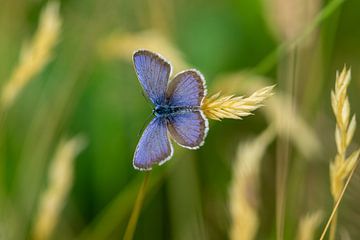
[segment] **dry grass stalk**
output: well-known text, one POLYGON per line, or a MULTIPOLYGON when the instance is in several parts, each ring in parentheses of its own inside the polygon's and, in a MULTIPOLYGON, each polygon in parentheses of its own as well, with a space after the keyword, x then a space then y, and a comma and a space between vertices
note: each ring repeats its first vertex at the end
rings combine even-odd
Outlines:
MULTIPOLYGON (((355 132, 356 126, 356 118, 354 114, 350 119, 350 105, 347 93, 347 89, 351 79, 351 70, 344 67, 341 73, 337 73, 335 87, 331 94, 331 98, 332 108, 336 119, 335 140, 337 148, 337 153, 334 161, 330 163, 330 173, 331 193, 333 198, 334 204, 339 200, 346 181, 355 167, 359 157, 360 149, 357 150, 350 154, 346 154, 355 132)), ((335 239, 337 216, 335 215, 331 224, 330 239, 335 239)))
POLYGON ((259 224, 257 204, 258 198, 258 182, 261 158, 262 158, 268 145, 275 138, 275 133, 274 128, 270 127, 257 138, 244 144, 240 144, 238 148, 231 186, 230 187, 230 212, 232 220, 232 223, 230 231, 230 238, 234 240, 238 239, 245 240, 250 240, 255 238, 259 224))
MULTIPOLYGON (((358 164, 358 160, 356 163, 357 163, 352 171, 351 171, 349 176, 346 181, 338 199, 334 204, 334 206, 331 213, 323 230, 321 235, 320 240, 323 240, 324 238, 331 223, 332 225, 333 226, 337 226, 333 224, 333 220, 334 218, 336 223, 337 211, 338 209, 341 201, 350 182, 358 164)), ((330 237, 330 238, 334 238, 335 234, 335 231, 333 231, 330 237)))
MULTIPOLYGON (((277 91, 275 95, 270 98, 267 102, 267 107, 261 109, 265 112, 268 122, 275 125, 279 135, 286 136, 285 134, 289 134, 289 138, 295 145, 298 150, 308 159, 314 159, 315 155, 319 154, 321 146, 317 137, 313 130, 296 111, 293 110, 291 106, 289 97, 282 93, 277 91), (283 119, 286 115, 287 124, 283 124, 283 119)), ((266 86, 270 80, 258 75, 251 74, 246 72, 237 72, 239 73, 228 74, 218 78, 215 82, 219 83, 214 87, 217 89, 221 89, 227 92, 234 91, 242 93, 247 93, 266 86), (240 81, 243 84, 239 84, 240 81)))
POLYGON ((233 95, 225 96, 220 96, 220 93, 215 94, 205 99, 202 105, 202 109, 207 117, 214 120, 220 120, 226 118, 237 119, 241 119, 246 116, 251 115, 253 111, 262 106, 263 102, 268 98, 273 95, 273 90, 274 86, 269 86, 261 89, 255 92, 248 97, 239 96, 235 97, 233 95))
POLYGON ((61 141, 58 147, 53 160, 52 161, 49 168, 49 177, 46 190, 41 195, 38 209, 32 234, 33 239, 42 240, 49 239, 58 221, 59 215, 65 204, 65 201, 69 193, 73 180, 73 168, 74 170, 73 161, 85 146, 85 139, 81 136, 76 136, 69 140, 65 141, 61 141))
POLYGON ((22 49, 19 62, 5 86, 3 88, 1 94, 1 103, 3 108, 6 109, 10 107, 18 95, 30 80, 44 68, 51 58, 53 49, 58 41, 61 27, 61 19, 59 15, 59 2, 50 2, 42 12, 41 15, 38 28, 30 43, 24 45, 22 49))
POLYGON ((298 231, 297 236, 297 240, 311 240, 315 239, 315 233, 320 224, 322 219, 322 215, 321 211, 316 211, 316 212, 309 214, 308 214, 300 220, 299 228, 298 231))

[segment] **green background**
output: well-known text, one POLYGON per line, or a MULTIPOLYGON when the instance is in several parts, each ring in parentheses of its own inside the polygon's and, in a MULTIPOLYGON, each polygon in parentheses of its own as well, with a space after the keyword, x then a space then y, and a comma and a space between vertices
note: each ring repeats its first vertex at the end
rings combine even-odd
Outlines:
MULTIPOLYGON (((6 199, 14 210, 2 209, 1 229, 21 229, 24 237, 31 228, 39 194, 46 185, 47 167, 61 138, 81 133, 87 138, 88 145, 75 161, 75 175, 72 189, 53 235, 54 239, 76 238, 82 236, 87 239, 121 239, 125 229, 143 174, 132 167, 132 157, 139 137, 139 133, 151 110, 143 96, 131 62, 131 56, 105 57, 101 54, 101 42, 115 32, 119 36, 155 29, 168 39, 182 55, 189 66, 198 69, 204 74, 210 94, 220 90, 219 75, 253 69, 285 41, 278 35, 279 27, 270 20, 271 9, 261 0, 227 0, 223 1, 185 0, 127 1, 65 0, 60 2, 60 14, 63 20, 62 31, 51 61, 25 88, 7 114, 1 135, 1 156, 6 199), (14 211, 16 216, 14 221, 7 221, 14 211)), ((257 135, 270 124, 260 110, 242 120, 210 121, 210 130, 204 146, 197 151, 183 150, 176 146, 173 160, 161 167, 156 167, 150 176, 150 183, 135 234, 135 239, 227 239, 231 222, 228 205, 228 194, 237 147, 240 142, 257 135)), ((347 0, 316 28, 315 41, 309 46, 302 41, 297 49, 302 62, 298 64, 297 93, 297 111, 313 129, 322 144, 321 153, 308 161, 294 148, 289 166, 285 239, 293 239, 301 216, 312 210, 322 209, 327 217, 333 204, 329 193, 328 166, 336 152, 333 135, 335 123, 330 106, 330 91, 334 85, 336 70, 342 69, 343 65, 351 66, 353 79, 349 89, 352 112, 360 114, 360 60, 359 1, 347 0)), ((36 31, 40 13, 47 1, 2 0, 0 11, 0 81, 3 86, 16 66, 23 42, 36 31)), ((257 239, 275 239, 275 177, 276 139, 270 146, 262 162, 259 203, 260 227, 257 239)), ((346 229, 354 240, 360 237, 360 212, 356 203, 360 196, 360 177, 355 175, 340 212, 339 229, 346 229)), ((287 84, 278 79, 284 65, 289 59, 285 51, 264 70, 253 73, 267 77, 269 85, 276 83, 276 91, 285 91, 287 84)), ((358 130, 354 139, 354 146, 359 143, 358 130)), ((243 94, 234 89, 233 94, 243 94)), ((326 6, 327 0, 319 5, 326 6)))

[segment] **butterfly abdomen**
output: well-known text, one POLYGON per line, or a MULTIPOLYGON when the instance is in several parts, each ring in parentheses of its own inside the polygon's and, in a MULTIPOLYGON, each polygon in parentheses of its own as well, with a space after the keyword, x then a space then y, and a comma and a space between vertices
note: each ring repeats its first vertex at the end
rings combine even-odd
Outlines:
POLYGON ((157 105, 153 111, 153 112, 155 116, 163 117, 167 117, 168 116, 190 112, 194 111, 199 110, 199 107, 191 106, 177 106, 161 105, 157 105))

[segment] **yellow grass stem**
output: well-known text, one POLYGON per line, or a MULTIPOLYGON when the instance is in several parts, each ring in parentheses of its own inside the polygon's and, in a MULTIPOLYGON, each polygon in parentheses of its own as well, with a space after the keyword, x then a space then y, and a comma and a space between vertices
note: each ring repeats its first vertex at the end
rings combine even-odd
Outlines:
MULTIPOLYGON (((287 206, 286 191, 287 189, 289 161, 292 149, 290 143, 290 122, 288 117, 284 115, 284 112, 280 111, 278 117, 282 126, 285 126, 283 135, 278 139, 276 149, 276 219, 276 235, 278 240, 284 240, 286 204, 287 206)), ((284 73, 280 74, 280 80, 278 81, 283 81, 285 83, 286 91, 289 93, 290 97, 289 111, 293 113, 296 111, 296 97, 297 85, 296 81, 297 59, 297 47, 287 49, 288 53, 285 59, 290 62, 289 66, 280 63, 279 71, 284 73)))
POLYGON ((330 225, 334 220, 334 218, 337 214, 337 211, 339 207, 341 201, 353 175, 355 171, 358 164, 358 159, 356 163, 356 164, 350 173, 349 177, 348 177, 342 190, 340 193, 339 197, 335 203, 331 213, 327 222, 323 230, 321 235, 320 240, 323 240, 330 225))
POLYGON ((52 57, 54 47, 58 41, 62 22, 59 13, 59 2, 50 2, 41 13, 41 15, 38 28, 31 41, 23 46, 20 57, 19 63, 13 71, 10 78, 3 87, 1 91, 1 104, 2 110, 8 109, 12 104, 23 88, 29 83, 32 78, 42 70, 52 57))
POLYGON ((61 212, 65 204, 65 202, 71 188, 73 180, 73 173, 74 169, 73 162, 76 157, 85 146, 85 139, 81 136, 77 136, 67 141, 61 141, 49 168, 48 184, 46 189, 41 195, 39 204, 32 233, 32 238, 38 240, 43 240, 50 239, 53 231, 58 221, 61 212))
POLYGON ((285 216, 286 204, 286 191, 287 183, 288 165, 290 150, 290 143, 288 137, 283 137, 278 139, 276 148, 276 152, 277 157, 276 162, 276 235, 276 239, 280 240, 284 239, 285 216))
POLYGON ((145 173, 145 175, 137 196, 134 207, 132 212, 124 235, 123 240, 132 240, 136 227, 141 210, 145 196, 149 178, 150 174, 151 173, 145 173))
POLYGON ((245 116, 251 115, 253 111, 262 106, 264 101, 268 98, 273 95, 273 91, 274 85, 272 86, 265 87, 255 92, 248 97, 238 96, 228 95, 230 96, 221 96, 220 93, 215 94, 209 97, 205 98, 201 108, 206 116, 211 119, 216 120, 220 120, 225 118, 236 119, 241 119, 245 116))

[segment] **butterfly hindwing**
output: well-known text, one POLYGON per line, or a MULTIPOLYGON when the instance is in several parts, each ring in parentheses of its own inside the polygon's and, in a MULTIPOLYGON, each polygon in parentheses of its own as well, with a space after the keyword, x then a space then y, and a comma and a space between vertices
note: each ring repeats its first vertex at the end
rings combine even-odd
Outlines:
POLYGON ((166 124, 167 120, 162 117, 155 117, 149 124, 143 133, 140 139, 134 154, 133 164, 136 169, 143 170, 151 170, 153 164, 161 164, 170 159, 173 153, 173 149, 168 137, 166 124))
POLYGON ((191 70, 186 70, 177 74, 172 81, 170 81, 166 94, 167 100, 169 105, 176 106, 200 106, 206 94, 206 90, 205 83, 204 79, 201 73, 193 69, 189 69, 191 70))
POLYGON ((163 58, 159 55, 146 50, 139 50, 134 53, 133 58, 134 66, 139 80, 145 92, 153 104, 162 104, 165 102, 166 92, 168 82, 171 71, 171 65, 163 58))
POLYGON ((184 147, 192 149, 196 149, 200 147, 203 143, 208 131, 208 121, 201 111, 201 110, 198 111, 188 112, 174 115, 167 118, 167 126, 172 138, 180 145, 184 147))

